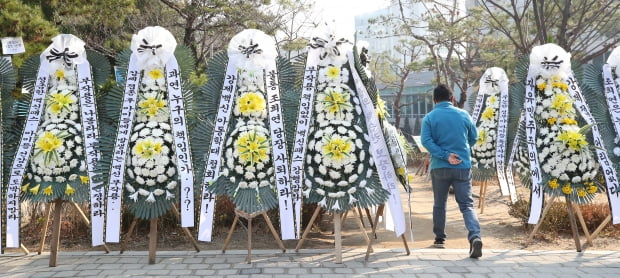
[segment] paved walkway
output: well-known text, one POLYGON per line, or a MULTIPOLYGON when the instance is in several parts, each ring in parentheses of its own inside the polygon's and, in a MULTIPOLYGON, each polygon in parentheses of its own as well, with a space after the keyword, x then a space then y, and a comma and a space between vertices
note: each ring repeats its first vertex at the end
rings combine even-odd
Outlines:
POLYGON ((305 249, 296 254, 293 249, 283 253, 278 250, 252 250, 252 264, 245 263, 247 250, 231 250, 223 254, 219 251, 203 251, 199 253, 187 251, 157 251, 157 264, 148 265, 148 253, 144 251, 128 251, 121 255, 118 251, 107 254, 98 251, 82 252, 59 252, 57 267, 49 268, 49 252, 42 255, 25 255, 18 253, 8 253, 0 256, 0 277, 193 277, 301 277, 305 278, 324 277, 334 278, 343 277, 533 277, 620 277, 620 251, 601 251, 587 250, 583 252, 565 251, 493 250, 484 250, 482 259, 471 259, 467 257, 467 250, 459 249, 412 249, 411 255, 406 256, 403 249, 376 249, 371 255, 368 262, 364 261, 365 249, 343 249, 343 264, 335 264, 333 250, 314 250, 305 249))

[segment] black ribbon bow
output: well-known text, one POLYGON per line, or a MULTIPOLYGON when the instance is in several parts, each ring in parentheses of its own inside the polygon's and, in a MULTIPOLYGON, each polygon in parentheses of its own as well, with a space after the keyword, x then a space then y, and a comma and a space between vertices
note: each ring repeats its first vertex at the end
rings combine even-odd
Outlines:
POLYGON ((252 39, 251 41, 250 39, 250 45, 247 47, 240 45, 238 46, 238 50, 240 50, 242 54, 243 54, 248 58, 253 54, 260 54, 262 53, 262 49, 259 49, 258 46, 259 46, 258 43, 253 43, 252 39))
POLYGON ((65 48, 62 52, 56 48, 52 48, 50 51, 50 55, 45 56, 49 63, 50 62, 61 59, 69 67, 73 65, 72 60, 73 59, 78 57, 79 56, 77 53, 69 51, 69 48, 65 48))
MULTIPOLYGON (((310 47, 315 49, 320 48, 325 48, 326 52, 321 53, 318 57, 322 60, 329 54, 330 50, 334 55, 338 56, 340 55, 340 51, 338 49, 339 46, 345 43, 349 43, 349 41, 344 38, 342 38, 337 41, 336 40, 335 46, 328 48, 326 46, 329 41, 325 39, 317 37, 313 37, 312 42, 308 44, 310 47)), ((329 35, 329 40, 334 40, 334 36, 333 35, 329 35)))
POLYGON ((544 60, 541 64, 546 70, 553 69, 559 69, 561 64, 563 63, 563 60, 558 60, 559 57, 556 54, 556 56, 549 60, 545 55, 544 60))
POLYGON ((148 41, 145 39, 142 40, 143 44, 140 44, 137 50, 140 54, 141 53, 145 51, 150 50, 152 51, 152 55, 156 55, 156 49, 161 48, 162 46, 162 44, 152 45, 150 45, 148 41))
POLYGON ((498 85, 498 81, 500 80, 496 80, 492 79, 490 73, 488 76, 487 74, 486 80, 484 82, 488 84, 490 83, 492 87, 497 87, 498 85))

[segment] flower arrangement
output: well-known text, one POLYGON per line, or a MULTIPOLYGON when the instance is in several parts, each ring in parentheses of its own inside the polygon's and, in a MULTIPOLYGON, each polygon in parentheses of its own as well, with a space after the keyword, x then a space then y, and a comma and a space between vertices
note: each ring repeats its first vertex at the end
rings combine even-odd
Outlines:
POLYGON ((314 38, 310 44, 313 52, 318 56, 318 73, 312 119, 313 124, 310 125, 306 157, 304 165, 304 189, 303 193, 308 203, 316 203, 330 211, 340 212, 348 210, 356 206, 365 206, 382 204, 387 198, 387 191, 382 188, 376 177, 374 169, 374 162, 369 152, 369 140, 359 99, 350 72, 357 69, 351 68, 346 54, 352 47, 348 40, 338 37, 329 31, 314 38))
POLYGON ((564 196, 579 203, 591 199, 591 195, 598 192, 598 188, 594 181, 598 167, 591 147, 586 136, 589 126, 579 126, 577 113, 574 107, 574 101, 569 92, 568 80, 570 73, 570 55, 558 46, 550 44, 533 49, 530 59, 530 74, 534 79, 534 89, 536 101, 535 117, 537 126, 536 145, 543 176, 542 182, 545 191, 557 196, 564 196))
POLYGON ((223 155, 221 159, 221 176, 208 189, 217 194, 224 194, 229 196, 237 208, 248 213, 265 211, 277 206, 276 183, 272 146, 272 137, 268 112, 266 84, 266 68, 269 63, 275 63, 277 54, 273 40, 268 36, 259 30, 247 29, 233 37, 228 48, 229 63, 234 63, 237 69, 232 115, 228 133, 224 138, 223 155))
MULTIPOLYGON (((70 60, 58 59, 50 55, 49 62, 42 64, 41 68, 46 66, 49 78, 47 85, 42 118, 35 135, 33 147, 29 164, 21 190, 21 198, 47 202, 60 198, 77 202, 82 202, 88 200, 89 184, 89 178, 86 165, 79 102, 78 77, 75 63, 70 60)), ((63 43, 66 47, 81 54, 71 52, 77 56, 82 55, 84 42, 70 35, 60 38, 57 43, 63 43)))
POLYGON ((171 118, 171 110, 169 106, 168 78, 166 65, 169 60, 174 58, 174 51, 176 47, 176 41, 170 32, 161 27, 146 27, 133 36, 131 48, 134 55, 131 59, 136 59, 136 70, 139 72, 134 116, 128 144, 125 166, 124 194, 131 210, 137 217, 144 219, 151 219, 160 216, 168 210, 172 204, 178 200, 177 193, 179 189, 176 149, 171 118))
POLYGON ((480 86, 477 106, 480 107, 479 113, 474 113, 473 117, 477 124, 478 136, 478 140, 472 147, 472 168, 474 180, 486 180, 494 178, 497 174, 496 168, 500 166, 495 164, 497 164, 497 145, 499 141, 505 142, 505 137, 502 141, 498 136, 502 133, 499 125, 500 121, 500 109, 501 99, 509 96, 506 95, 502 96, 501 88, 505 85, 507 85, 508 79, 502 68, 493 67, 486 70, 480 80, 480 86))
POLYGON ((143 201, 149 203, 156 203, 156 196, 170 200, 174 200, 177 187, 176 159, 173 154, 174 148, 172 133, 170 123, 170 113, 168 105, 166 81, 163 67, 154 67, 142 69, 134 125, 129 146, 129 152, 126 163, 126 173, 128 178, 125 187, 129 199, 134 202, 143 201))

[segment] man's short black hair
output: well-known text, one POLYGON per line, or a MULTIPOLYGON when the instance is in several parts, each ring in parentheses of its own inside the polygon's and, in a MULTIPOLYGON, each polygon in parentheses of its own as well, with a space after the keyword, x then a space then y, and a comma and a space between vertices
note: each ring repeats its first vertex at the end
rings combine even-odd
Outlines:
POLYGON ((433 99, 437 102, 447 101, 451 100, 451 99, 453 95, 452 91, 446 85, 442 84, 440 84, 434 89, 433 94, 433 99))

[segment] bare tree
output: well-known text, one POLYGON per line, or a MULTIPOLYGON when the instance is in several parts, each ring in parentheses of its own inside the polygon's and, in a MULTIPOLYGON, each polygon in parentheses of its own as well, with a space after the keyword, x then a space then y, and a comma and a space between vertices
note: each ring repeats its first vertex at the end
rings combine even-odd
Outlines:
POLYGON ((552 42, 557 44, 572 54, 575 59, 585 63, 606 52, 620 43, 619 27, 620 23, 620 1, 612 0, 479 0, 479 4, 484 8, 488 16, 490 26, 509 38, 520 55, 527 55, 534 45, 552 42))

